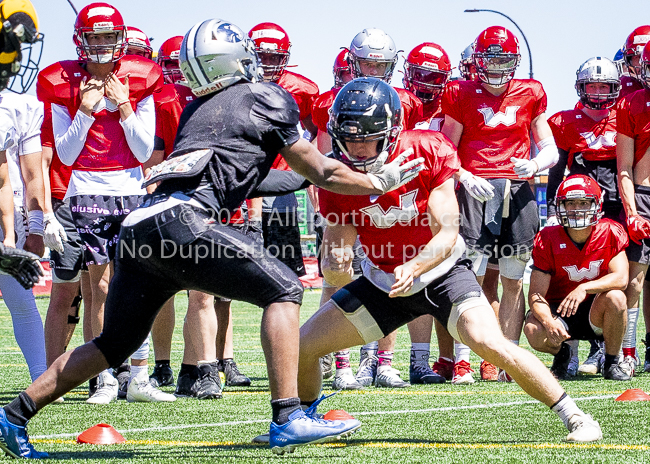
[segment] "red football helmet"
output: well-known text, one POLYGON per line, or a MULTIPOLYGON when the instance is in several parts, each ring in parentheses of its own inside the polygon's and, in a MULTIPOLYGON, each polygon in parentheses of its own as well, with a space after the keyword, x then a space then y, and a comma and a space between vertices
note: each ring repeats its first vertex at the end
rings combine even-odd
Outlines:
POLYGON ((583 175, 574 175, 565 179, 560 185, 557 191, 556 198, 556 214, 561 225, 575 229, 582 229, 596 224, 602 217, 603 192, 597 182, 593 178, 583 175), (576 208, 572 206, 567 207, 567 202, 571 200, 581 200, 590 201, 590 206, 587 208, 576 208))
POLYGON ((144 57, 152 60, 153 52, 150 41, 147 35, 139 29, 134 27, 127 27, 126 39, 127 45, 126 55, 135 55, 144 57))
POLYGON ((264 75, 264 81, 271 82, 277 81, 284 71, 289 61, 291 44, 288 36, 285 30, 280 26, 274 23, 267 22, 258 24, 250 30, 249 36, 255 44, 255 50, 258 56, 264 75))
POLYGON ((444 49, 435 43, 426 42, 417 46, 410 52, 405 61, 403 84, 405 88, 413 93, 423 101, 431 101, 441 94, 444 88, 451 76, 451 63, 444 49))
POLYGON ((180 82, 185 80, 180 68, 179 60, 181 45, 183 40, 183 36, 176 36, 164 41, 158 52, 157 59, 157 63, 161 66, 165 82, 171 84, 180 82))
POLYGON ((650 48, 647 43, 644 47, 640 57, 640 77, 639 79, 643 85, 646 89, 650 89, 650 48))
POLYGON ((473 61, 475 65, 479 79, 484 83, 498 87, 506 84, 514 77, 515 71, 519 64, 521 56, 519 52, 519 45, 516 36, 506 28, 499 26, 492 26, 483 31, 478 37, 474 45, 473 61))
POLYGON ((624 61, 628 68, 628 70, 634 77, 639 78, 641 71, 641 65, 636 61, 640 58, 635 59, 635 57, 640 57, 645 46, 650 40, 650 25, 644 25, 636 28, 627 38, 623 47, 624 61))
POLYGON ((126 54, 126 28, 120 12, 108 3, 92 3, 81 10, 76 19, 73 38, 80 59, 84 61, 103 63, 116 62, 126 54), (113 34, 117 35, 115 41, 105 41, 98 43, 89 44, 87 38, 89 34, 96 35, 113 34))
POLYGON ((351 76, 350 66, 348 62, 348 56, 349 52, 347 48, 343 48, 339 53, 336 58, 333 67, 333 72, 335 83, 335 88, 340 88, 347 83, 352 80, 352 74, 351 76))

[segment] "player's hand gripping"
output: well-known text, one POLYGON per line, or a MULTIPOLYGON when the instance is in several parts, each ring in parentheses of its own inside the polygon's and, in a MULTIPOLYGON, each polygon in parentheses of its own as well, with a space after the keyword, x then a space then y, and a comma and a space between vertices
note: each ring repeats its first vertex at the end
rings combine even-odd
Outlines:
POLYGON ((382 191, 382 193, 386 193, 397 188, 415 178, 424 167, 424 158, 420 157, 402 164, 413 152, 412 148, 403 152, 388 164, 383 164, 389 155, 387 151, 381 153, 375 165, 377 168, 367 174, 375 188, 382 191))
POLYGON ((562 342, 569 339, 570 337, 562 321, 557 318, 553 318, 551 322, 545 327, 550 341, 554 346, 560 346, 562 342))
POLYGON ((108 75, 105 81, 105 89, 106 97, 116 106, 121 103, 129 100, 129 75, 126 76, 124 80, 124 84, 122 84, 115 74, 112 73, 108 75))
POLYGON ((40 278, 44 273, 39 261, 38 256, 23 250, 5 246, 0 243, 0 270, 14 277, 25 289, 29 289, 39 282, 40 278))
POLYGON ((567 295, 558 308, 558 315, 563 318, 573 316, 577 311, 580 304, 586 299, 587 293, 580 284, 578 287, 577 287, 567 295))
POLYGON ((460 176, 459 180, 472 197, 479 201, 484 202, 494 197, 494 186, 492 185, 486 180, 480 177, 474 175, 467 171, 460 176))
POLYGON ((644 218, 637 214, 638 215, 632 215, 627 217, 627 223, 628 233, 631 240, 640 245, 642 240, 650 237, 650 221, 644 218))
POLYGON ((519 178, 524 179, 531 178, 539 169, 538 164, 534 160, 526 159, 519 159, 512 156, 511 160, 514 164, 514 172, 519 178))
POLYGON ((45 246, 60 253, 64 252, 63 242, 67 242, 68 238, 64 229, 53 213, 45 213, 44 218, 45 228, 43 237, 45 246))
POLYGON ((398 266, 394 269, 395 283, 393 284, 389 293, 389 297, 397 297, 402 296, 409 292, 413 286, 414 280, 414 269, 406 264, 398 266))
POLYGON ((79 94, 81 99, 80 110, 85 114, 90 117, 92 116, 93 109, 104 96, 104 82, 94 77, 88 79, 84 77, 80 84, 79 94))

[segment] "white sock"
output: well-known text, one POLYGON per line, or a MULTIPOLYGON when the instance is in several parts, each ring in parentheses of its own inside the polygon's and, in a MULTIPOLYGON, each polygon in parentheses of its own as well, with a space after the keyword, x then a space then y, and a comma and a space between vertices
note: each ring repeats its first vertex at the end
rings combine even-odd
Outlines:
MULTIPOLYGON (((622 349, 627 349, 632 348, 636 349, 636 333, 638 316, 639 312, 639 307, 633 308, 627 308, 627 322, 626 329, 622 345, 622 349)), ((636 355, 636 351, 634 354, 636 355)))
POLYGON ((572 398, 565 393, 564 393, 560 400, 556 404, 551 407, 552 411, 556 413, 567 427, 568 429, 568 422, 571 417, 576 414, 583 414, 581 410, 577 406, 572 398))
POLYGON ((411 350, 411 363, 413 364, 428 365, 429 361, 430 353, 430 343, 412 343, 411 350))
POLYGON ((469 363, 471 349, 468 346, 459 342, 455 341, 454 346, 455 344, 455 364, 461 361, 465 361, 469 363))
POLYGON ((148 365, 139 366, 131 365, 130 372, 130 378, 135 379, 139 382, 148 381, 148 365))

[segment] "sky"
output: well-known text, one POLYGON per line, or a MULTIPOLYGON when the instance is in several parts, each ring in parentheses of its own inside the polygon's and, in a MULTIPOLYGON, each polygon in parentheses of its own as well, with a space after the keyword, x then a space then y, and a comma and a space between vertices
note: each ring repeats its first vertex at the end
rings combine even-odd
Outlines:
MULTIPOLYGON (((365 28, 377 27, 387 31, 402 52, 391 84, 401 88, 403 59, 413 47, 423 42, 434 42, 444 47, 455 68, 462 52, 487 26, 498 25, 506 27, 519 36, 522 58, 515 77, 528 78, 530 60, 523 38, 515 26, 502 16, 490 12, 464 13, 465 9, 487 9, 498 10, 516 21, 528 39, 533 59, 534 78, 542 83, 548 96, 548 115, 573 107, 578 98, 574 89, 576 69, 591 56, 613 57, 630 33, 638 26, 650 23, 650 1, 634 1, 634 10, 627 9, 628 15, 619 15, 613 2, 601 0, 488 1, 484 0, 377 0, 373 1, 329 0, 325 1, 253 0, 116 0, 111 3, 121 12, 127 26, 140 27, 151 39, 155 51, 169 37, 185 34, 195 23, 212 18, 220 18, 236 24, 246 32, 259 23, 268 21, 280 24, 287 32, 292 43, 290 69, 316 82, 323 93, 333 85, 332 64, 341 47, 348 46, 355 35, 365 28)), ((45 40, 40 69, 56 61, 77 58, 72 39, 75 14, 66 0, 31 0, 37 11, 45 40)), ((92 2, 84 0, 72 0, 77 10, 92 2)))

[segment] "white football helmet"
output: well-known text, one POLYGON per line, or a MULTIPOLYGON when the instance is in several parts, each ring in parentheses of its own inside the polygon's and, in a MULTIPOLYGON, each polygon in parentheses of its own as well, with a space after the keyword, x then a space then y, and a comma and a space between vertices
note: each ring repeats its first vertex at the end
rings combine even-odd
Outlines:
POLYGON ((373 77, 381 79, 389 84, 398 59, 398 51, 392 38, 381 29, 372 28, 370 29, 365 29, 354 37, 349 48, 348 60, 350 64, 352 74, 354 78, 365 77, 373 77), (382 74, 374 75, 369 75, 361 71, 361 62, 373 63, 376 67, 377 65, 385 64, 385 69, 382 74))
POLYGON ((586 107, 592 109, 605 109, 613 107, 615 105, 619 95, 621 87, 619 73, 619 69, 614 62, 605 57, 593 57, 582 64, 576 72, 577 77, 575 85, 576 90, 580 98, 580 102, 586 107), (597 83, 609 84, 609 92, 605 93, 587 93, 585 86, 597 83))
POLYGON ((259 66, 254 44, 247 34, 234 24, 218 19, 212 19, 198 23, 190 29, 183 39, 180 52, 180 67, 193 93, 198 97, 219 91, 243 79, 252 82, 257 82, 261 80, 261 70, 259 66))

